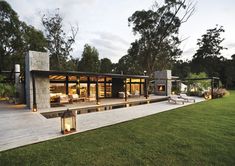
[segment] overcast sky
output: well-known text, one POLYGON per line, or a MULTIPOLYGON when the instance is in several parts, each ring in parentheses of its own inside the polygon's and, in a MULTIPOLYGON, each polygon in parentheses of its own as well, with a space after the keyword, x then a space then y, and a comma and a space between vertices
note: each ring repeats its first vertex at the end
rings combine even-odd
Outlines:
MULTIPOLYGON (((7 0, 15 11, 19 14, 20 19, 41 30, 43 29, 40 20, 41 16, 49 10, 53 10, 59 8, 64 19, 65 28, 69 28, 72 25, 78 24, 79 30, 76 42, 74 46, 73 56, 80 57, 83 50, 84 44, 88 43, 98 49, 100 58, 108 57, 113 62, 117 62, 122 56, 126 54, 131 42, 133 42, 136 37, 133 35, 131 27, 128 27, 128 23, 127 19, 137 10, 148 9, 152 6, 154 0, 7 0)), ((229 48, 221 54, 227 58, 230 58, 232 54, 235 54, 235 5, 235 0, 198 0, 197 2, 195 14, 184 24, 180 28, 180 38, 184 39, 187 38, 180 46, 183 51, 182 59, 191 59, 193 55, 198 48, 196 44, 198 38, 200 38, 202 34, 206 33, 206 30, 210 28, 214 28, 216 24, 224 26, 225 32, 223 36, 225 40, 222 45, 229 48)), ((161 4, 162 0, 156 0, 161 4)))

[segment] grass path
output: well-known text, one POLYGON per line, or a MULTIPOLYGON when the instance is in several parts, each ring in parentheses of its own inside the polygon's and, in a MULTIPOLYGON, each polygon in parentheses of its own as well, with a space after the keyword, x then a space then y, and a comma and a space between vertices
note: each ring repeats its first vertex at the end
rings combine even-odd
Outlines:
POLYGON ((232 91, 230 96, 225 97, 221 99, 217 99, 199 103, 181 108, 128 122, 83 133, 48 141, 3 152, 0 153, 0 165, 79 165, 235 165, 235 91, 232 91))

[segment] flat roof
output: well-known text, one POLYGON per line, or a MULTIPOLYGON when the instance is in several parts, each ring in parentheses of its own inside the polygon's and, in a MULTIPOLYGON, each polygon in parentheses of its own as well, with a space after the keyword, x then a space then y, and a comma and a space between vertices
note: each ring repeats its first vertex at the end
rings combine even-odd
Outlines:
POLYGON ((55 75, 72 76, 87 76, 104 77, 121 78, 137 78, 148 79, 149 77, 150 76, 140 75, 126 75, 120 74, 104 73, 100 73, 88 72, 72 71, 65 71, 49 70, 51 71, 43 70, 31 70, 31 73, 35 74, 46 75, 55 75))

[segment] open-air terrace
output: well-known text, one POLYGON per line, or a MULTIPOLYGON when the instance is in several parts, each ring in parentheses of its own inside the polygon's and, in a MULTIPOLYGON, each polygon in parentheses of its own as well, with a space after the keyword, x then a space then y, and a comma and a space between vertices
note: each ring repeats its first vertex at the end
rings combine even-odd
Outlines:
MULTIPOLYGON (((22 106, 18 106, 11 107, 13 106, 2 105, 0 110, 0 133, 1 131, 0 140, 0 151, 1 151, 18 147, 51 139, 63 136, 60 131, 60 117, 46 119, 40 112, 30 112, 22 106)), ((130 107, 126 107, 105 111, 100 111, 84 114, 78 114, 76 118, 77 118, 77 133, 95 129, 102 127, 111 125, 131 120, 142 117, 147 116, 165 111, 168 111, 180 107, 191 104, 193 104, 189 102, 184 105, 180 104, 171 104, 166 101, 157 102, 130 107)), ((103 101, 104 105, 118 104, 123 103, 119 100, 113 100, 107 99, 103 101)), ((132 99, 128 102, 146 102, 146 99, 132 99)), ((153 100, 161 100, 166 98, 156 97, 152 99, 153 100)), ((202 98, 196 98, 196 102, 199 102, 205 100, 202 98)), ((69 109, 75 107, 74 105, 68 105, 69 109)), ((59 109, 57 108, 51 108, 50 112, 54 111, 51 109, 59 109)), ((81 106, 76 108, 83 108, 86 106, 81 106)), ((147 100, 151 100, 151 97, 147 100)), ((42 112, 46 112, 43 109, 42 112)), ((91 106, 93 106, 90 102, 91 106)))

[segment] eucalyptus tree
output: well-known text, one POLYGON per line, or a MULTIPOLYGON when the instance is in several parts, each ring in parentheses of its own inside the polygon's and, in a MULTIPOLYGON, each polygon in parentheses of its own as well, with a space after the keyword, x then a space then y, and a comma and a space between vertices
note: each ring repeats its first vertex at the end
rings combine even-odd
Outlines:
POLYGON ((66 69, 67 61, 71 58, 71 54, 70 54, 73 49, 72 47, 75 42, 75 40, 78 30, 78 26, 71 26, 71 34, 69 35, 65 33, 63 25, 63 19, 61 15, 60 14, 59 9, 56 9, 55 12, 44 14, 42 17, 42 24, 43 24, 46 37, 48 43, 47 48, 50 53, 50 68, 54 70, 64 70, 66 69))
POLYGON ((200 39, 198 39, 197 45, 199 47, 193 57, 191 64, 191 68, 193 72, 205 72, 210 76, 215 76, 222 77, 223 73, 221 73, 223 66, 224 61, 225 61, 223 56, 221 56, 221 51, 225 49, 226 49, 223 45, 222 47, 222 43, 225 39, 220 35, 225 31, 223 27, 221 26, 216 25, 216 27, 214 28, 208 29, 205 34, 202 35, 200 39))
POLYGON ((133 57, 138 65, 142 66, 142 70, 146 70, 149 75, 156 70, 160 70, 169 68, 175 59, 181 55, 181 51, 178 47, 181 41, 178 37, 179 27, 180 29, 181 24, 186 22, 191 16, 194 12, 195 8, 195 3, 191 2, 186 2, 186 0, 165 0, 165 2, 161 7, 156 1, 151 10, 147 10, 136 11, 128 20, 133 29, 134 34, 139 36, 139 39, 134 42, 131 47, 129 51, 129 55, 133 57), (135 55, 131 54, 134 51, 135 55))

